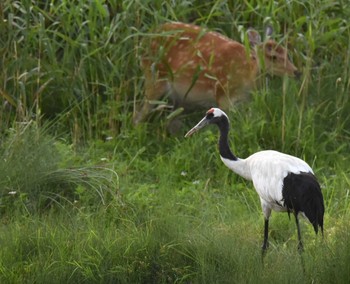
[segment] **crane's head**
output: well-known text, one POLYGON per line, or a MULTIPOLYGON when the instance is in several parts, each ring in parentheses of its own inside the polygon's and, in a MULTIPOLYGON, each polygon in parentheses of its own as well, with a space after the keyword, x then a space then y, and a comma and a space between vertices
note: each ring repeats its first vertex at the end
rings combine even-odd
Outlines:
POLYGON ((205 117, 196 125, 190 130, 186 133, 185 137, 188 137, 202 128, 207 125, 212 124, 217 124, 223 119, 229 120, 225 112, 218 108, 212 108, 208 110, 205 117))

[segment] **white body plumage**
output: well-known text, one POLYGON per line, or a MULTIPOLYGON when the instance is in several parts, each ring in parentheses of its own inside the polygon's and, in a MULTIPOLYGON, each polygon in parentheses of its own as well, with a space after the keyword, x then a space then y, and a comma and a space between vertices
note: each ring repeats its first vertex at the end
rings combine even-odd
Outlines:
POLYGON ((246 179, 251 180, 260 198, 263 212, 265 218, 269 218, 272 209, 276 211, 287 211, 286 207, 282 206, 283 202, 282 190, 283 188, 283 181, 288 174, 291 173, 298 174, 302 172, 314 174, 311 167, 304 161, 296 157, 272 150, 268 150, 257 152, 245 159, 231 160, 220 156, 224 164, 233 171, 246 179))

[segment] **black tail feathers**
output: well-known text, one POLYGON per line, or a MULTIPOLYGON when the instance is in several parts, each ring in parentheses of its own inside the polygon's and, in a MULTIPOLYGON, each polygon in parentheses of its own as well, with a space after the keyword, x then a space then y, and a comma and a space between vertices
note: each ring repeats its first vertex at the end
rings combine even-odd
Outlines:
POLYGON ((313 226, 315 232, 317 235, 318 231, 319 227, 320 227, 322 235, 323 235, 323 224, 324 208, 323 197, 322 199, 318 198, 314 198, 309 200, 309 202, 305 204, 304 210, 300 210, 302 211, 313 226))
POLYGON ((304 213, 304 214, 313 226, 314 230, 317 235, 319 227, 323 236, 323 220, 325 210, 323 196, 321 191, 320 186, 316 179, 314 175, 310 173, 304 173, 296 174, 290 173, 284 180, 284 185, 282 193, 284 199, 284 203, 288 210, 293 211, 296 215, 300 212, 304 213))

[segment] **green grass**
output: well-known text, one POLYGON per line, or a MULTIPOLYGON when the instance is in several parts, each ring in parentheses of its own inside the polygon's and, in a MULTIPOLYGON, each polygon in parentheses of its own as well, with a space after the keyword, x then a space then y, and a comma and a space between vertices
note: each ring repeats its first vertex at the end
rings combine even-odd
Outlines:
POLYGON ((349 27, 350 5, 345 1, 213 1, 143 1, 132 0, 116 1, 45 1, 26 0, 22 1, 4 1, 0 6, 0 60, 2 68, 0 74, 0 227, 0 283, 288 283, 348 283, 349 276, 350 161, 349 66, 349 27), (276 40, 289 44, 291 58, 303 73, 300 80, 268 78, 261 91, 253 93, 250 101, 239 105, 229 113, 232 126, 230 135, 232 148, 238 156, 244 157, 263 149, 275 149, 303 158, 312 166, 321 184, 326 206, 324 239, 314 235, 312 227, 304 219, 301 223, 305 251, 301 256, 297 251, 297 236, 294 222, 285 214, 273 213, 270 224, 270 248, 262 263, 260 246, 262 242, 263 222, 259 199, 251 184, 228 170, 220 161, 217 149, 217 129, 209 128, 186 140, 182 135, 203 116, 205 110, 183 116, 183 125, 178 135, 168 135, 167 128, 169 112, 155 113, 148 122, 136 128, 132 127, 132 116, 143 95, 143 77, 139 65, 139 57, 143 51, 140 43, 156 25, 171 20, 194 22, 239 40, 250 25, 262 31, 268 23, 274 27, 276 40))

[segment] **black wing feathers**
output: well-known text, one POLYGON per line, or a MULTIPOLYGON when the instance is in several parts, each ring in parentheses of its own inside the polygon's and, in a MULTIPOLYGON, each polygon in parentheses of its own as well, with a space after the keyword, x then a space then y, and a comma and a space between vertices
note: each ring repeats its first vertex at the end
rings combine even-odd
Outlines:
POLYGON ((313 226, 317 235, 318 230, 318 226, 320 226, 323 235, 323 225, 324 205, 323 196, 321 191, 320 186, 314 175, 310 173, 302 172, 298 174, 290 173, 285 177, 282 192, 284 202, 284 206, 287 207, 288 213, 293 212, 296 214, 303 212, 313 226))

